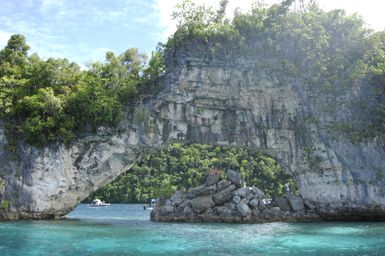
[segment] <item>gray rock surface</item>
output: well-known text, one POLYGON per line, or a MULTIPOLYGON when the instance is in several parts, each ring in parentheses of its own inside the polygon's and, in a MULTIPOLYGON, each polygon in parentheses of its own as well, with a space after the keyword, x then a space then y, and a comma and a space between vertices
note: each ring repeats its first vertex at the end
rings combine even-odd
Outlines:
POLYGON ((285 198, 287 197, 279 197, 275 199, 276 203, 281 210, 284 211, 291 211, 291 207, 287 199, 285 198))
POLYGON ((232 192, 235 188, 235 185, 231 184, 233 185, 231 185, 225 189, 213 195, 213 199, 216 204, 220 204, 224 203, 228 201, 232 198, 232 192))
POLYGON ((302 197, 290 194, 291 195, 286 195, 287 200, 290 206, 293 211, 301 211, 301 212, 305 210, 304 202, 302 197))
POLYGON ((215 206, 215 204, 211 196, 202 196, 200 197, 192 198, 190 202, 192 210, 196 212, 200 212, 215 206))
POLYGON ((231 185, 231 181, 227 180, 222 180, 217 183, 218 191, 221 191, 225 189, 231 185))
POLYGON ((228 170, 227 173, 228 180, 230 181, 238 187, 243 187, 244 182, 241 173, 237 172, 233 170, 228 170))
POLYGON ((69 212, 92 192, 114 180, 118 175, 127 171, 143 154, 175 141, 183 143, 201 143, 224 146, 243 147, 266 152, 284 166, 286 171, 296 179, 302 197, 312 202, 316 210, 326 218, 385 218, 385 150, 383 138, 374 137, 356 141, 352 133, 341 131, 340 127, 365 127, 373 116, 368 108, 362 108, 362 103, 376 100, 368 94, 376 87, 359 80, 347 90, 329 93, 308 85, 305 79, 296 79, 270 69, 267 61, 281 62, 281 56, 276 60, 256 54, 251 55, 240 52, 229 52, 223 55, 223 59, 210 55, 210 48, 206 45, 198 45, 191 43, 179 49, 166 59, 168 72, 160 83, 161 90, 135 108, 134 113, 126 112, 123 120, 115 129, 100 128, 94 133, 83 134, 70 145, 56 144, 41 148, 36 148, 22 142, 18 143, 15 156, 5 150, 7 143, 1 123, 0 129, 0 178, 3 184, 0 190, 2 201, 9 203, 9 209, 0 209, 0 219, 38 219, 57 218, 69 212), (138 122, 132 117, 146 109, 150 114, 147 120, 138 122), (147 133, 145 126, 151 127, 147 133))
POLYGON ((211 185, 215 184, 219 181, 220 177, 219 175, 211 175, 211 174, 207 176, 205 181, 205 185, 211 185))
POLYGON ((235 189, 237 190, 233 191, 233 195, 236 196, 243 197, 244 199, 249 192, 249 188, 238 188, 240 189, 235 189))
MULTIPOLYGON (((178 191, 168 199, 156 205, 155 209, 151 213, 151 219, 155 221, 202 222, 225 222, 248 223, 255 223, 277 221, 293 221, 318 220, 319 216, 313 212, 307 212, 302 210, 289 212, 283 211, 278 207, 272 205, 263 203, 264 199, 260 199, 261 191, 255 195, 252 191, 256 189, 252 187, 242 188, 236 189, 234 182, 229 182, 232 183, 228 187, 212 196, 200 196, 201 193, 197 193, 198 197, 187 198, 178 205, 175 204, 173 199, 185 198, 184 194, 178 191)), ((206 189, 219 184, 224 184, 223 180, 213 185, 204 185, 194 188, 189 189, 189 191, 206 191, 206 189)), ((298 204, 298 197, 293 197, 292 201, 298 204)))
POLYGON ((251 215, 251 210, 247 204, 248 203, 244 200, 242 200, 238 202, 236 206, 238 210, 243 217, 251 215))
POLYGON ((192 198, 200 196, 204 196, 213 195, 217 190, 216 185, 212 185, 208 186, 204 185, 201 185, 201 186, 194 188, 189 189, 187 193, 187 197, 190 198, 192 198))

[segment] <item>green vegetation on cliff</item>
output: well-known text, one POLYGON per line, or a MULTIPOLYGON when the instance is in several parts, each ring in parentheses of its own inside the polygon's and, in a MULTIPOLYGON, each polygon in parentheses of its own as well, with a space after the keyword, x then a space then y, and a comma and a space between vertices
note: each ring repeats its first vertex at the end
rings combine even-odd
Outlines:
POLYGON ((77 63, 72 63, 65 59, 56 59, 50 58, 46 60, 41 59, 37 54, 28 55, 29 48, 23 35, 12 35, 6 47, 0 51, 0 116, 5 122, 6 134, 12 151, 17 141, 24 140, 36 146, 44 146, 53 142, 70 142, 79 132, 88 131, 94 131, 101 126, 114 126, 121 120, 124 107, 133 105, 144 94, 148 94, 154 87, 155 81, 163 72, 162 54, 161 50, 154 52, 148 66, 146 63, 146 56, 138 52, 137 48, 132 48, 117 56, 112 52, 106 52, 106 61, 91 63, 88 70, 81 70, 77 63))
MULTIPOLYGON (((165 45, 163 61, 163 50, 156 51, 146 66, 146 57, 135 49, 130 49, 117 56, 111 52, 106 52, 106 61, 92 63, 87 70, 81 70, 77 64, 64 59, 42 59, 36 54, 28 55, 29 47, 22 35, 13 35, 4 49, 0 51, 0 114, 5 124, 6 132, 11 147, 18 141, 23 140, 37 146, 44 146, 53 142, 70 142, 79 132, 92 131, 101 126, 115 126, 121 119, 124 107, 133 105, 141 95, 149 93, 157 87, 157 79, 176 62, 184 60, 183 56, 199 57, 209 61, 224 61, 231 64, 242 58, 260 59, 257 70, 263 70, 281 85, 300 82, 307 85, 316 101, 319 94, 341 95, 348 90, 355 90, 358 83, 370 83, 374 85, 367 93, 367 97, 354 105, 362 105, 362 116, 367 117, 361 124, 355 123, 356 118, 352 118, 343 123, 331 124, 334 128, 353 134, 357 140, 384 134, 385 126, 385 31, 374 33, 365 28, 362 19, 356 15, 348 16, 341 10, 323 11, 312 1, 298 10, 292 10, 293 0, 285 0, 269 7, 256 3, 248 14, 236 11, 231 21, 225 18, 227 0, 221 0, 219 10, 209 9, 186 0, 180 4, 173 15, 177 22, 178 29, 165 45)), ((330 113, 336 112, 336 104, 328 104, 330 113)))
POLYGON ((304 84, 308 87, 303 91, 315 104, 323 104, 327 106, 331 116, 338 114, 338 105, 335 101, 345 98, 347 93, 357 90, 368 90, 360 94, 364 98, 351 100, 349 108, 362 118, 344 116, 345 121, 330 124, 334 130, 344 131, 354 141, 385 134, 385 31, 375 33, 364 26, 364 22, 358 15, 346 15, 343 10, 324 11, 317 6, 316 1, 302 1, 302 8, 292 10, 296 0, 285 0, 269 7, 256 3, 249 13, 243 13, 236 11, 232 20, 225 19, 223 14, 227 1, 222 0, 218 11, 196 5, 191 1, 185 0, 173 14, 179 28, 166 44, 166 59, 171 63, 180 64, 178 60, 185 55, 202 59, 208 63, 220 61, 226 65, 239 65, 239 59, 253 64, 254 72, 262 72, 282 86, 289 84, 304 84), (359 86, 364 84, 371 84, 371 86, 359 86))
POLYGON ((274 196, 281 195, 284 191, 284 184, 288 182, 292 185, 291 187, 296 190, 295 182, 274 159, 264 155, 239 148, 209 146, 209 145, 194 144, 189 146, 183 146, 179 144, 172 144, 163 150, 156 153, 145 155, 140 162, 125 174, 121 175, 118 179, 92 194, 84 201, 89 201, 96 197, 111 202, 143 202, 151 198, 167 197, 177 190, 185 190, 202 184, 210 168, 214 168, 220 170, 222 176, 226 175, 226 170, 231 169, 239 171, 243 174, 246 184, 251 186, 254 185, 261 189, 269 196, 274 196))

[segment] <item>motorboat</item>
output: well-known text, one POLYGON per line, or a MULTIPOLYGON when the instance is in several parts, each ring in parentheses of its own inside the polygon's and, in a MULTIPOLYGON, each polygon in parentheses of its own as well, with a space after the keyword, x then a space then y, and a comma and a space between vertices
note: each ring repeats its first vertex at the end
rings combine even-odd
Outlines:
POLYGON ((104 203, 106 202, 99 200, 101 199, 94 199, 91 203, 86 206, 89 207, 103 207, 110 206, 110 203, 104 203))
POLYGON ((149 211, 153 210, 156 204, 159 200, 160 199, 151 199, 150 203, 148 205, 144 205, 143 208, 145 210, 151 210, 149 211))

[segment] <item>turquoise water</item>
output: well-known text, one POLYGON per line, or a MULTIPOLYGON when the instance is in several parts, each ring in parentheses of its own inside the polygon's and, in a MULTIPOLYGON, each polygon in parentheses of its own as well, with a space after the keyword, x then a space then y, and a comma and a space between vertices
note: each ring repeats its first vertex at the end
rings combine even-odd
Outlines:
POLYGON ((0 256, 33 255, 178 255, 324 255, 330 256, 337 255, 385 255, 385 223, 349 223, 333 222, 293 224, 283 223, 256 224, 252 225, 240 224, 194 224, 172 223, 157 223, 149 221, 149 211, 144 211, 141 205, 112 205, 107 208, 88 208, 84 205, 80 205, 69 215, 67 220, 40 221, 0 222, 0 256))

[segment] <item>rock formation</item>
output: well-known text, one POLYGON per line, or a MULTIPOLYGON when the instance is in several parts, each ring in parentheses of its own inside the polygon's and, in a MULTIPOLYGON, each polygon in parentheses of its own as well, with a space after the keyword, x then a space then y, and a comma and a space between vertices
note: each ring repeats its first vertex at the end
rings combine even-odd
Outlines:
POLYGON ((243 181, 240 173, 230 170, 227 173, 227 180, 222 180, 215 183, 209 182, 220 176, 214 175, 208 175, 205 184, 195 188, 191 188, 185 193, 178 191, 168 199, 160 201, 155 207, 151 213, 151 220, 157 221, 198 222, 257 223, 279 221, 304 221, 319 220, 320 218, 311 207, 306 206, 301 196, 289 194, 283 197, 278 198, 273 202, 265 197, 264 193, 259 189, 255 187, 242 187, 243 181))
MULTIPOLYGON (((42 148, 35 148, 20 141, 15 154, 9 154, 6 149, 6 140, 0 123, 0 219, 39 218, 55 218, 64 215, 96 189, 111 182, 120 174, 128 170, 140 157, 142 153, 157 149, 171 142, 198 143, 244 147, 260 151, 273 157, 295 178, 302 196, 314 205, 325 218, 366 218, 385 219, 385 152, 384 141, 377 137, 355 142, 338 129, 339 125, 349 122, 350 126, 363 125, 370 114, 360 108, 357 99, 367 99, 370 85, 357 83, 351 88, 332 95, 311 89, 303 80, 296 80, 282 73, 276 74, 265 65, 265 60, 259 56, 246 56, 240 52, 219 60, 214 56, 208 56, 210 49, 199 50, 192 44, 176 50, 172 59, 167 59, 168 72, 160 83, 161 91, 147 100, 132 113, 127 111, 124 120, 114 129, 101 128, 94 134, 84 134, 70 145, 57 144, 42 148), (134 121, 135 112, 148 112, 148 118, 139 122, 134 121)), ((224 192, 213 199, 194 203, 212 205, 227 199, 224 192)), ((217 182, 215 186, 231 187, 217 182)))

